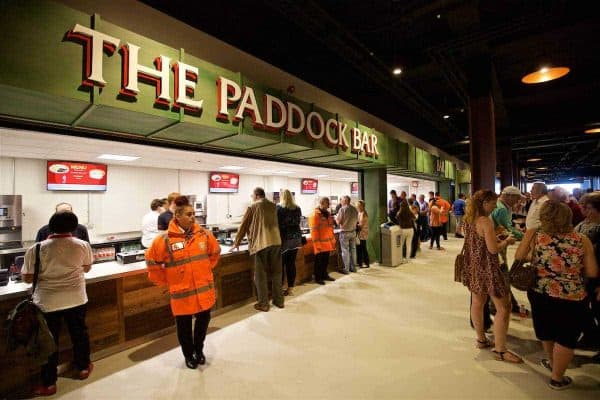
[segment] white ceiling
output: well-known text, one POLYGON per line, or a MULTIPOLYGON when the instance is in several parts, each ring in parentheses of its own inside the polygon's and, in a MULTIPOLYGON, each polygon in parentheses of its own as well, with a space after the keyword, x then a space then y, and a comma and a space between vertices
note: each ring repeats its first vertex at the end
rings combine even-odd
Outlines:
POLYGON ((288 171, 292 173, 280 175, 298 178, 309 177, 313 178, 324 174, 319 179, 339 181, 357 181, 359 175, 355 172, 277 162, 191 151, 173 149, 104 140, 92 139, 14 129, 0 128, 0 157, 66 160, 126 165, 134 167, 148 167, 208 171, 219 171, 224 166, 233 165, 246 167, 240 171, 231 171, 240 174, 263 175, 271 174, 276 175, 281 171, 288 171), (137 160, 129 162, 105 160, 98 159, 99 154, 112 154, 138 156, 137 160))

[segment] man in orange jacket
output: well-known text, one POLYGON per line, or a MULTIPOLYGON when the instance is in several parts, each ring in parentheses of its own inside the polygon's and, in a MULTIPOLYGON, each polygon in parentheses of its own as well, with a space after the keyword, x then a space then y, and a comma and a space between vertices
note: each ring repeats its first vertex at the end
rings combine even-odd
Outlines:
POLYGON ((204 342, 210 319, 210 310, 214 306, 216 298, 212 271, 217 264, 220 257, 220 246, 212 234, 198 225, 195 221, 194 209, 184 195, 175 199, 174 217, 169 224, 167 233, 157 236, 146 253, 146 262, 148 270, 148 278, 155 284, 168 287, 169 291, 171 308, 176 320, 178 337, 188 368, 195 369, 200 364, 205 364, 206 359, 203 353, 204 342), (192 317, 195 317, 195 329, 192 337, 192 317))
POLYGON ((449 219, 449 213, 451 209, 450 203, 441 197, 439 192, 436 192, 435 195, 437 205, 440 209, 440 221, 442 229, 441 233, 444 239, 444 240, 448 240, 447 236, 447 232, 448 228, 447 227, 449 219))

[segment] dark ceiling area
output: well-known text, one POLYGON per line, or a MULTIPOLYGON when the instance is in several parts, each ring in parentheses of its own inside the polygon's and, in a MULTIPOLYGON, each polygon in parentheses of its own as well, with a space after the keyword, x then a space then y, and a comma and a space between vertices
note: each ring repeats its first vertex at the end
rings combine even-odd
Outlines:
POLYGON ((584 133, 585 129, 600 123, 599 102, 593 101, 600 84, 600 30, 594 2, 541 0, 535 1, 465 1, 455 0, 419 1, 270 0, 205 2, 191 8, 189 1, 175 0, 171 1, 143 0, 146 4, 249 53, 349 102, 466 161, 469 157, 468 104, 475 82, 488 81, 495 105, 497 147, 510 147, 514 164, 526 169, 529 178, 556 181, 587 176, 600 176, 600 136, 584 133), (522 77, 544 67, 566 66, 572 70, 564 78, 528 86, 520 81, 522 77), (400 75, 391 74, 395 67, 403 69, 400 75), (528 162, 532 157, 542 160, 528 162))

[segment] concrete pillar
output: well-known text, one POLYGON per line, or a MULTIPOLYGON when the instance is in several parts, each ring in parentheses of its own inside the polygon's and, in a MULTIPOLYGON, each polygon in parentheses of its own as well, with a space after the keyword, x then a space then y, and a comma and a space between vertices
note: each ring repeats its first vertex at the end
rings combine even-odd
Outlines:
POLYGON ((387 221, 387 170, 384 168, 362 170, 359 176, 359 182, 361 194, 361 198, 365 201, 366 210, 369 217, 369 236, 367 244, 369 255, 371 260, 381 262, 381 248, 380 225, 387 221))
POLYGON ((467 64, 467 71, 469 99, 468 109, 470 144, 470 160, 472 175, 471 188, 472 192, 482 189, 495 190, 496 164, 496 148, 494 102, 492 96, 492 64, 488 54, 477 54, 472 57, 467 64))
POLYGON ((491 95, 469 99, 469 122, 470 144, 470 161, 472 177, 472 192, 483 189, 495 190, 496 158, 494 104, 491 95))

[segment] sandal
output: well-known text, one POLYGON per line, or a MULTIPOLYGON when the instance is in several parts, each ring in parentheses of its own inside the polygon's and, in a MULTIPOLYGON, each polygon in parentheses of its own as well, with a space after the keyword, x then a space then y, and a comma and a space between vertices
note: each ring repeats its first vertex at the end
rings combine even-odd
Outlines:
POLYGON ((485 340, 481 341, 477 339, 476 342, 476 348, 481 349, 489 348, 494 346, 494 342, 486 338, 485 340))
POLYGON ((573 382, 571 378, 567 376, 563 376, 563 379, 560 381, 556 381, 552 379, 551 379, 549 383, 549 387, 555 390, 562 390, 566 389, 570 386, 571 386, 573 382))
POLYGON ((514 353, 508 350, 499 352, 501 351, 492 350, 495 355, 495 359, 498 361, 513 363, 519 364, 524 363, 523 359, 514 353), (507 359, 506 355, 511 355, 507 359))

